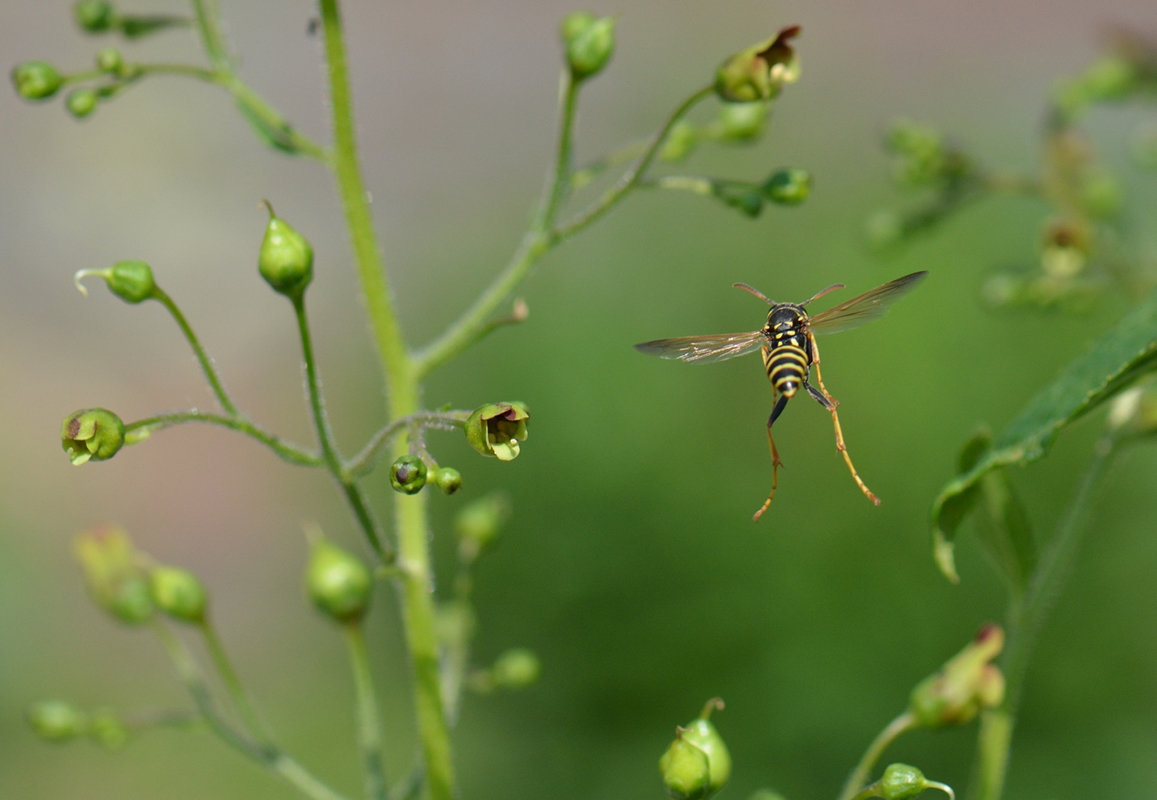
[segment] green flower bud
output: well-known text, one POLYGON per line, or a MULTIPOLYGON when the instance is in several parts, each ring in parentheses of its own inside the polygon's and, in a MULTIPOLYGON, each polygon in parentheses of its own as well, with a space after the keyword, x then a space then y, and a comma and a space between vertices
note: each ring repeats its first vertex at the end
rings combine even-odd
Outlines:
POLYGON ((881 779, 873 785, 873 795, 888 800, 908 800, 931 788, 938 789, 946 793, 951 798, 955 797, 952 788, 940 782, 927 780, 919 768, 900 763, 893 763, 886 768, 881 779))
POLYGON ((509 502, 503 494, 493 493, 473 500, 461 508, 455 517, 454 522, 455 533, 468 560, 493 543, 510 515, 509 502))
POLYGON ((53 97, 64 83, 64 78, 52 64, 40 61, 29 61, 16 65, 10 74, 12 82, 18 94, 25 99, 32 100, 41 100, 53 97))
POLYGON ((811 174, 805 170, 797 168, 786 168, 775 171, 761 186, 763 195, 770 201, 782 205, 798 205, 803 203, 809 196, 812 184, 811 174))
POLYGON ((120 749, 127 742, 129 735, 128 728, 116 713, 108 709, 99 709, 92 714, 90 735, 92 739, 105 748, 112 750, 120 749))
POLYGON ((74 542, 74 552, 81 565, 89 590, 97 604, 116 619, 127 624, 137 624, 147 621, 151 616, 153 607, 146 578, 138 564, 138 556, 126 532, 120 528, 105 528, 81 533, 74 542))
POLYGON ((721 107, 718 117, 719 134, 725 141, 750 141, 759 137, 765 129, 770 103, 763 100, 745 103, 739 102, 725 104, 721 107))
POLYGON ((291 298, 301 296, 312 279, 313 251, 309 242, 283 220, 275 216, 272 207, 267 204, 270 216, 261 246, 258 263, 260 274, 275 291, 291 298))
POLYGON ((156 296, 157 289, 151 268, 143 261, 128 260, 118 262, 111 267, 103 269, 89 269, 79 270, 74 277, 74 283, 83 296, 88 294, 82 282, 83 278, 93 274, 104 278, 110 291, 128 303, 135 304, 156 296))
POLYGON ((583 81, 595 75, 605 68, 613 53, 615 42, 614 30, 616 22, 612 17, 596 17, 586 12, 576 12, 565 17, 560 27, 560 33, 564 47, 566 62, 572 77, 577 82, 583 81))
POLYGON ((465 423, 465 430, 468 441, 480 454, 487 456, 494 456, 503 461, 511 461, 519 455, 521 442, 528 438, 527 421, 530 415, 525 404, 517 402, 511 403, 486 404, 472 413, 465 423))
POLYGON ((1003 629, 996 625, 988 625, 959 653, 944 664, 940 670, 919 683, 910 696, 909 711, 921 726, 933 728, 964 724, 970 721, 983 709, 996 707, 1003 701, 1005 685, 1002 673, 992 662, 1002 650, 1004 641, 1003 629))
POLYGON ((96 66, 102 71, 116 75, 120 73, 124 66, 123 56, 117 48, 109 47, 100 49, 96 56, 96 66))
POLYGON ((37 736, 47 741, 62 742, 77 738, 88 733, 88 718, 86 714, 68 702, 57 700, 44 700, 32 704, 26 711, 27 721, 37 736))
POLYGON ((438 487, 444 494, 451 495, 458 491, 461 487, 462 483, 462 477, 458 470, 448 467, 444 467, 437 470, 434 477, 434 481, 438 487))
POLYGON ((62 426, 61 439, 63 448, 68 455, 73 465, 81 465, 90 461, 100 461, 112 458, 125 442, 124 424, 114 412, 99 408, 78 410, 67 417, 62 426))
POLYGON ((103 0, 80 0, 74 6, 74 14, 77 23, 82 30, 91 33, 105 32, 111 28, 115 20, 115 13, 112 4, 103 0))
POLYGON ((319 538, 312 542, 306 577, 308 594, 321 612, 340 622, 354 622, 360 620, 368 609, 372 593, 373 581, 371 572, 361 560, 323 538, 319 538))
POLYGON ((800 33, 800 26, 789 26, 780 30, 776 36, 744 50, 728 59, 716 72, 715 91, 724 102, 748 102, 774 99, 780 92, 783 86, 797 81, 800 73, 799 62, 790 41, 800 33))
POLYGON ((205 622, 208 600, 207 591, 199 578, 189 571, 176 567, 163 566, 154 568, 148 573, 151 600, 157 608, 169 616, 180 621, 199 624, 205 622))
POLYGON ((87 88, 74 89, 68 94, 65 103, 67 111, 74 117, 79 119, 87 117, 96 109, 99 99, 97 92, 87 88))
POLYGON ((686 120, 679 120, 669 131, 659 152, 660 159, 669 162, 677 162, 687 158, 698 143, 699 135, 694 125, 686 120))
POLYGON ((703 800, 711 796, 710 781, 710 768, 707 755, 703 750, 686 739, 681 729, 677 729, 675 739, 659 759, 659 766, 666 794, 674 800, 703 800))
POLYGON ((509 689, 521 689, 533 684, 538 680, 541 672, 541 664, 536 654, 531 650, 524 648, 514 648, 504 652, 496 659, 490 671, 494 686, 509 689))
POLYGON ((421 458, 414 456, 402 456, 392 463, 390 469, 390 481, 394 490, 407 494, 415 494, 423 488, 427 481, 427 466, 421 458))

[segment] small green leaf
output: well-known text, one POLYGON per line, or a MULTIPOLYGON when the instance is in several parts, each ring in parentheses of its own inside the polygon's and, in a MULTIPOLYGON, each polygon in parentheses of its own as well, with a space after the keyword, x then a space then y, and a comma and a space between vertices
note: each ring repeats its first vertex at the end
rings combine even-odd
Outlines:
POLYGON ((132 39, 139 38, 171 28, 191 26, 192 22, 189 18, 171 15, 158 14, 154 15, 143 14, 145 15, 122 15, 117 21, 124 37, 132 39))
POLYGON ((272 148, 290 154, 297 154, 302 152, 293 139, 293 128, 285 121, 281 119, 272 120, 261 114, 249 105, 243 102, 238 102, 238 107, 244 117, 248 121, 263 143, 272 148))
MULTIPOLYGON (((1041 457, 1064 427, 1095 408, 1143 374, 1157 367, 1157 296, 1156 292, 1126 316, 1030 401, 988 449, 943 488, 932 508, 933 554, 941 570, 950 580, 957 581, 954 562, 954 535, 959 523, 980 495, 975 490, 979 482, 992 470, 1012 464, 1025 464, 1041 457)), ((1001 487, 998 482, 980 489, 1000 504, 1001 487)), ((1024 513, 1006 508, 1004 512, 1013 516, 1024 513)), ((1018 537, 1027 534, 1027 527, 1014 535, 1018 537)), ((1026 552, 1022 550, 1017 559, 1023 558, 1026 552)))

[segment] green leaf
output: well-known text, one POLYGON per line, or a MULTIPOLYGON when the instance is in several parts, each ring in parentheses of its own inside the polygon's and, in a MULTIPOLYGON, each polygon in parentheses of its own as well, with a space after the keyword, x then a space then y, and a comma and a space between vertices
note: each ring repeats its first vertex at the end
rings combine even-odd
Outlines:
MULTIPOLYGON (((987 490, 979 484, 992 470, 1012 464, 1025 464, 1040 458, 1063 428, 1101 404, 1141 375, 1157 367, 1157 296, 1156 292, 1126 316, 1030 401, 985 453, 971 456, 976 460, 945 485, 932 507, 933 555, 942 572, 952 581, 958 581, 954 560, 954 536, 959 523, 986 491, 990 502, 1002 507, 1013 501, 1001 501, 999 495, 1003 490, 998 483, 989 483, 987 490)), ((1006 508, 1005 514, 1024 514, 1006 508)))
POLYGON ((118 18, 118 22, 121 32, 126 38, 135 39, 175 27, 186 27, 192 25, 192 20, 186 17, 160 14, 156 15, 124 15, 118 18))
POLYGON ((271 119, 244 102, 239 101, 237 105, 245 118, 253 128, 263 143, 272 148, 290 154, 297 154, 301 152, 294 140, 292 127, 285 121, 279 118, 271 119))

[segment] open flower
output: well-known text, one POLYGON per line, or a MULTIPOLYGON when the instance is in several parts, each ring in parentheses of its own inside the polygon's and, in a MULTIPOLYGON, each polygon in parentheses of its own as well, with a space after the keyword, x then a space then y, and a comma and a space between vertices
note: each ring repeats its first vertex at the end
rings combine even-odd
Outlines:
POLYGON ((783 28, 773 37, 738 53, 727 60, 716 72, 715 90, 719 97, 726 102, 748 102, 773 99, 779 94, 783 86, 797 81, 800 73, 799 62, 790 41, 800 33, 800 27, 796 25, 783 28))
POLYGON ((511 461, 519 455, 521 442, 528 437, 527 422, 529 414, 526 404, 505 402, 484 405, 473 412, 465 423, 465 430, 468 441, 480 453, 486 456, 493 456, 505 461, 511 461))

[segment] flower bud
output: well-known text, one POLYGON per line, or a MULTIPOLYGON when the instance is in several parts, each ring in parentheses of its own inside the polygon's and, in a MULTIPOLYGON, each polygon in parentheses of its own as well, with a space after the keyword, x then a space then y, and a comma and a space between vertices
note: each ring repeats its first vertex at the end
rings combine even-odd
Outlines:
POLYGON ((321 612, 340 622, 354 622, 360 620, 368 609, 372 593, 373 581, 371 572, 361 560, 321 537, 312 542, 306 577, 308 594, 321 612))
POLYGON ((880 780, 875 783, 873 795, 888 800, 908 800, 931 788, 938 789, 946 793, 950 799, 955 797, 951 787, 939 782, 927 780, 921 770, 915 767, 900 763, 893 763, 886 768, 880 780))
POLYGON ((91 460, 96 461, 106 460, 114 456, 125 442, 124 425, 120 418, 112 412, 101 408, 79 410, 74 412, 64 421, 61 434, 62 446, 69 457, 73 465, 79 466, 91 460))
POLYGON ((564 47, 566 62, 573 80, 580 82, 594 76, 604 68, 612 56, 615 44, 614 30, 616 22, 612 17, 596 17, 586 12, 575 12, 565 17, 560 27, 560 33, 564 47))
POLYGON ((128 303, 135 304, 156 296, 157 289, 151 268, 146 262, 134 260, 119 261, 109 268, 79 270, 74 276, 74 283, 79 291, 86 296, 87 292, 81 280, 90 275, 96 275, 104 278, 109 289, 117 296, 128 303))
POLYGON ((494 456, 503 461, 511 461, 519 455, 521 442, 528 438, 527 421, 529 413, 525 404, 517 402, 511 403, 486 404, 472 413, 465 423, 465 430, 468 441, 480 454, 487 456, 494 456))
POLYGON ((678 120, 668 133, 659 152, 659 157, 663 160, 669 162, 678 162, 688 157, 698 143, 698 133, 694 125, 686 120, 678 120))
POLYGON ((258 263, 260 274, 275 291, 291 298, 301 296, 312 279, 313 251, 309 242, 287 223, 275 215, 271 206, 267 205, 270 216, 260 249, 258 263))
POLYGON ((541 664, 536 654, 531 650, 524 648, 513 648, 502 653, 495 661, 490 671, 494 687, 510 689, 520 689, 531 685, 537 681, 541 672, 541 664))
POLYGON ((797 81, 800 73, 798 58, 789 42, 800 33, 800 26, 789 26, 780 30, 776 36, 744 50, 728 59, 716 72, 715 91, 724 102, 747 102, 773 99, 781 92, 783 86, 797 81))
POLYGON ((116 619, 127 624, 138 624, 149 620, 153 610, 147 581, 138 564, 138 556, 126 532, 120 528, 105 528, 81 533, 74 542, 74 552, 81 565, 89 590, 97 604, 116 619))
POLYGON ((763 195, 772 202, 782 205, 798 205, 804 202, 810 194, 812 179, 811 174, 805 170, 797 168, 786 168, 775 171, 761 186, 763 195))
POLYGON ((53 97, 64 83, 64 78, 52 64, 40 61, 29 61, 17 65, 11 72, 11 80, 18 94, 25 99, 32 100, 41 100, 53 97))
POLYGON ((390 465, 390 481, 394 490, 407 494, 415 494, 423 488, 427 481, 427 466, 421 458, 414 456, 402 456, 390 465))
POLYGON ((88 729, 88 718, 86 714, 68 702, 57 700, 43 700, 32 704, 26 711, 27 721, 37 736, 48 741, 62 742, 85 735, 88 729))
POLYGON ((208 601, 207 592, 199 578, 189 571, 177 567, 159 566, 149 571, 149 588, 152 601, 157 608, 169 616, 179 621, 199 624, 205 621, 208 601))
POLYGON ((509 502, 503 494, 492 493, 471 501, 461 508, 454 520, 455 533, 463 550, 471 556, 475 556, 495 541, 502 526, 510 516, 509 502))
POLYGON ((767 101, 758 100, 746 103, 738 102, 725 104, 721 107, 718 117, 719 133, 724 140, 733 141, 751 141, 761 135, 765 128, 770 105, 767 101))
POLYGON ((457 492, 461 488, 462 482, 462 477, 458 470, 448 467, 444 467, 437 470, 434 476, 434 481, 440 490, 447 495, 451 495, 457 492))
POLYGON ((87 117, 96 109, 99 99, 97 92, 87 88, 74 89, 67 95, 65 103, 66 109, 74 118, 81 119, 87 117))
POLYGON ((91 33, 105 32, 111 28, 115 19, 115 13, 112 4, 104 0, 80 0, 74 6, 74 14, 77 23, 82 30, 91 33))
POLYGON ((90 734, 91 738, 104 747, 111 750, 115 750, 123 747, 129 737, 129 732, 123 720, 113 711, 109 709, 100 709, 92 713, 90 734))
POLYGON ((731 760, 727 747, 709 719, 713 710, 723 708, 723 701, 714 697, 704 707, 700 715, 685 728, 677 728, 675 741, 660 760, 660 767, 668 794, 677 800, 689 800, 711 797, 724 786, 730 776, 731 760), (695 756, 696 750, 703 758, 695 756))
POLYGON ((970 721, 983 709, 996 707, 1004 700, 1004 678, 998 667, 991 663, 1002 651, 1004 640, 1003 630, 998 625, 986 625, 963 650, 944 664, 940 670, 919 683, 910 696, 909 711, 920 725, 933 728, 964 724, 970 721))
POLYGON ((124 67, 123 57, 120 51, 116 48, 110 47, 100 49, 96 56, 96 65, 99 70, 115 75, 119 74, 124 67))

